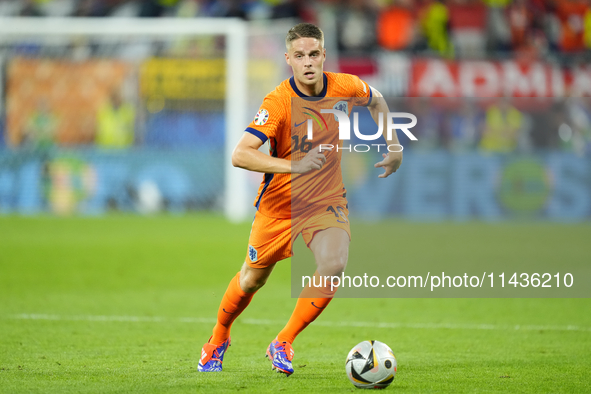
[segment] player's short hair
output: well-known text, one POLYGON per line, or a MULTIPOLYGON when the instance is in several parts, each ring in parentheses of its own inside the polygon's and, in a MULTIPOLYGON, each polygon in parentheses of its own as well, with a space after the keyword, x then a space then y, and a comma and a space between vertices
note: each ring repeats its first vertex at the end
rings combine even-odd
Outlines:
POLYGON ((314 38, 319 40, 322 48, 324 45, 324 35, 321 29, 315 25, 310 23, 300 23, 291 28, 288 32, 285 41, 286 47, 288 51, 292 42, 297 39, 302 38, 314 38))

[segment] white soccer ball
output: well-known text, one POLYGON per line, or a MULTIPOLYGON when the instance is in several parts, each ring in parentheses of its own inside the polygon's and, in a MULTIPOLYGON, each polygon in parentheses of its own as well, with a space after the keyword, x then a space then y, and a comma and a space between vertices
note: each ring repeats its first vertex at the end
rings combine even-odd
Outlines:
POLYGON ((377 341, 363 341, 352 348, 347 357, 346 364, 346 372, 349 379, 357 388, 370 388, 381 389, 386 387, 391 384, 394 379, 397 369, 397 364, 396 359, 391 349, 384 343, 377 341))

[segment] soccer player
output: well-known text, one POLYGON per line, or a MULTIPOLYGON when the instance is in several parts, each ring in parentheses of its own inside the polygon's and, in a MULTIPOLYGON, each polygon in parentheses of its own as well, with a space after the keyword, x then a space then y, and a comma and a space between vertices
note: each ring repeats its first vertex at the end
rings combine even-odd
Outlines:
MULTIPOLYGON (((305 142, 305 130, 306 116, 300 111, 293 111, 300 99, 310 115, 314 101, 328 100, 332 108, 344 109, 349 113, 351 108, 337 98, 354 98, 368 107, 373 118, 378 123, 380 114, 388 114, 388 109, 380 93, 356 76, 322 71, 326 55, 322 31, 313 24, 301 23, 289 30, 286 39, 285 61, 292 67, 293 77, 283 82, 272 92, 266 96, 261 107, 234 150, 231 160, 234 166, 265 174, 255 201, 257 210, 252 226, 246 258, 240 272, 231 280, 220 304, 213 334, 203 348, 197 370, 204 372, 222 371, 223 358, 229 345, 231 325, 247 306, 258 289, 265 284, 276 263, 292 255, 292 243, 300 233, 313 254, 317 265, 316 275, 339 275, 344 271, 347 261, 350 238, 347 204, 340 166, 341 153, 334 149, 318 149, 320 143, 336 147, 339 143, 338 123, 332 114, 323 118, 325 129, 318 129, 312 141, 305 142), (270 156, 257 149, 269 140, 270 156), (302 207, 294 207, 299 201, 302 207)), ((266 352, 273 369, 288 376, 293 373, 292 361, 294 354, 292 344, 297 335, 318 317, 331 300, 335 291, 328 287, 304 289, 287 324, 270 344, 266 352)), ((385 178, 397 170, 402 162, 402 152, 382 154, 383 160, 374 165, 386 169, 379 177, 385 178)), ((390 143, 399 144, 395 132, 390 143)))

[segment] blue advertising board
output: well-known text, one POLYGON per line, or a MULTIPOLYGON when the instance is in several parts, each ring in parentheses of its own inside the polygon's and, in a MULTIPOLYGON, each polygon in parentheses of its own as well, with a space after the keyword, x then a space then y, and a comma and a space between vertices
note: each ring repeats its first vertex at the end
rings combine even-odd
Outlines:
MULTIPOLYGON (((348 198, 352 214, 360 214, 366 217, 378 218, 384 215, 397 215, 413 219, 438 220, 452 219, 457 220, 475 219, 490 220, 517 218, 529 218, 565 221, 582 221, 591 219, 591 159, 576 156, 572 154, 550 153, 531 155, 508 154, 504 155, 494 155, 479 153, 452 154, 448 152, 414 152, 405 153, 403 163, 398 172, 386 179, 376 178, 380 171, 373 168, 373 162, 369 160, 362 175, 357 174, 351 184, 347 186, 347 169, 344 177, 348 192, 348 198)), ((348 159, 344 158, 344 168, 348 167, 348 159)))
MULTIPOLYGON (((506 219, 544 219, 556 221, 585 221, 591 219, 591 159, 569 154, 556 153, 491 155, 476 152, 457 154, 441 151, 415 151, 405 152, 403 164, 399 171, 386 179, 376 177, 381 171, 372 166, 379 159, 373 155, 343 153, 343 173, 351 214, 375 219, 396 216, 419 220, 460 220, 475 219, 491 221, 506 219)), ((174 211, 222 209, 224 159, 221 150, 175 149, 142 149, 119 151, 79 150, 62 150, 46 154, 4 151, 0 155, 0 214, 32 214, 45 212, 86 214, 91 215, 102 214, 110 210, 137 211, 137 193, 146 181, 156 187, 166 210, 174 211)), ((255 196, 244 196, 250 200, 255 196)))

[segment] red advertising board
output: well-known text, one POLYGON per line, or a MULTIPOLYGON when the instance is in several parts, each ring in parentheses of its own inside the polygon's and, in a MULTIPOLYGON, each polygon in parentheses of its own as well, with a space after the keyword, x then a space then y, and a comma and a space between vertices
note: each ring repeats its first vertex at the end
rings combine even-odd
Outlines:
POLYGON ((525 63, 514 61, 462 61, 456 62, 437 59, 415 59, 412 63, 408 94, 411 97, 554 97, 577 96, 591 96, 591 68, 587 66, 565 69, 542 62, 533 62, 525 63))

